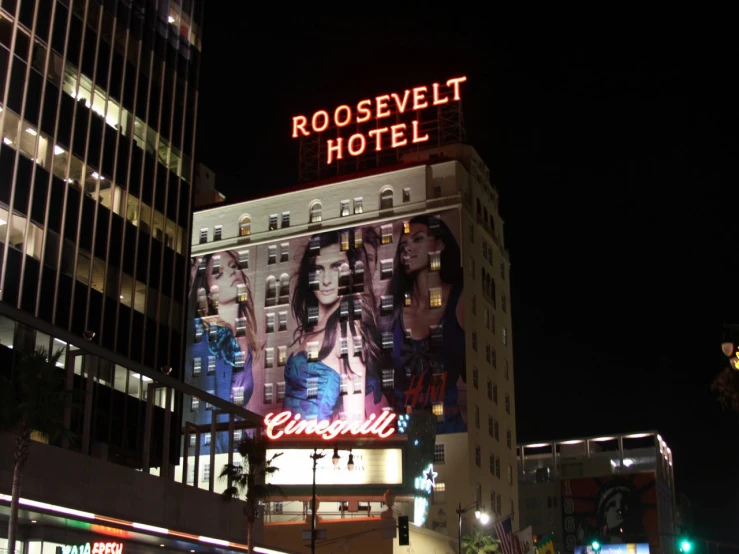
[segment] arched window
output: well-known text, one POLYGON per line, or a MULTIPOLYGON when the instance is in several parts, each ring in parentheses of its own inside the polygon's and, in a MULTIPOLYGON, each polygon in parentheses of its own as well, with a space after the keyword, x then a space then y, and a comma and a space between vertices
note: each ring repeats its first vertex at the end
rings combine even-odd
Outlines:
POLYGON ((206 315, 208 307, 207 306, 207 296, 205 288, 199 288, 197 292, 197 307, 201 315, 206 315))
POLYGON ((309 211, 309 219, 310 223, 317 223, 322 221, 322 204, 318 201, 314 201, 311 205, 309 211))
POLYGON ((240 218, 239 223, 239 236, 251 236, 251 216, 245 215, 240 218))
POLYGON ((219 303, 219 290, 218 286, 214 285, 210 289, 210 304, 212 309, 217 310, 219 303))
POLYGON ((289 304, 290 300, 289 281, 290 279, 288 274, 285 273, 280 276, 279 283, 279 304, 289 304))
POLYGON ((276 280, 274 276, 268 276, 266 280, 265 306, 272 306, 276 304, 277 298, 277 284, 276 280))
POLYGON ((393 209, 393 189, 388 187, 381 190, 380 195, 380 209, 382 210, 393 209))

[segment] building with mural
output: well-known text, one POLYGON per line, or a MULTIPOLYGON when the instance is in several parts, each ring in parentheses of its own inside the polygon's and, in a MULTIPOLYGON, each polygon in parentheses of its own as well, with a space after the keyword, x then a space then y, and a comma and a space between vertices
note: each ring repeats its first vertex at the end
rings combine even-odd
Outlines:
MULTIPOLYGON (((310 509, 313 447, 328 453, 318 466, 316 476, 320 506, 317 514, 325 521, 380 515, 388 488, 396 495, 395 510, 407 514, 420 533, 452 537, 455 551, 458 525, 457 507, 477 502, 489 513, 518 520, 514 400, 509 267, 496 188, 491 184, 488 169, 473 148, 457 143, 403 153, 399 163, 304 184, 258 198, 220 203, 194 212, 185 382, 263 417, 275 451, 283 452, 282 466, 273 479, 288 495, 268 503, 265 534, 271 526, 304 519, 310 509), (330 460, 336 447, 337 465, 330 460), (346 469, 351 456, 354 470, 346 469)), ((227 460, 244 431, 234 422, 195 399, 184 399, 183 417, 192 431, 187 440, 188 482, 214 490, 224 486, 213 475, 227 460)))
POLYGON ((620 552, 673 554, 677 532, 672 451, 657 432, 642 433, 584 438, 518 445, 518 455, 522 526, 532 525, 534 533, 540 536, 552 533, 557 551, 581 554, 588 550, 590 542, 595 539, 603 546, 601 553, 616 549, 620 552))

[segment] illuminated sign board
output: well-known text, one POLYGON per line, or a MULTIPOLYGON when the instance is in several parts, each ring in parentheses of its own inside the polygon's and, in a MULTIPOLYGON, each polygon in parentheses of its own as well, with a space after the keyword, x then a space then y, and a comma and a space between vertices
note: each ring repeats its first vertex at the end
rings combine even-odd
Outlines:
MULTIPOLYGON (((349 452, 339 451, 340 461, 334 466, 330 454, 317 462, 316 483, 322 485, 402 485, 402 450, 398 448, 384 448, 382 449, 352 449, 354 467, 351 471, 347 468, 349 452)), ((281 470, 267 476, 267 483, 283 486, 296 485, 312 485, 312 463, 310 456, 314 449, 272 449, 267 452, 268 459, 273 454, 282 453, 277 464, 281 470)))
MULTIPOLYGON (((610 544, 601 544, 600 554, 649 554, 650 550, 648 543, 614 543, 610 544)), ((595 554, 589 545, 576 545, 574 551, 575 554, 595 554)))
POLYGON ((87 543, 79 545, 65 545, 58 548, 61 554, 123 554, 123 544, 119 542, 107 542, 99 541, 92 543, 87 543))
POLYGON ((381 438, 386 438, 395 433, 395 426, 391 426, 397 416, 394 412, 382 411, 378 417, 371 413, 364 422, 337 420, 332 422, 301 419, 301 414, 284 411, 276 414, 272 413, 266 415, 264 419, 267 436, 272 439, 278 439, 283 436, 294 435, 315 435, 320 436, 325 440, 331 440, 340 435, 375 435, 381 438))
POLYGON ((376 126, 366 132, 357 132, 346 138, 338 136, 327 140, 327 165, 346 156, 361 156, 369 147, 377 152, 425 142, 429 140, 429 135, 420 131, 418 118, 409 123, 400 122, 384 124, 385 118, 389 118, 393 115, 420 111, 461 100, 460 85, 466 81, 466 77, 449 78, 445 83, 433 83, 431 87, 424 85, 404 90, 402 94, 394 93, 381 95, 371 99, 363 99, 353 107, 345 104, 337 107, 331 112, 324 110, 318 110, 309 117, 304 115, 294 116, 292 122, 292 138, 299 138, 322 133, 331 128, 340 128, 374 122, 376 126))

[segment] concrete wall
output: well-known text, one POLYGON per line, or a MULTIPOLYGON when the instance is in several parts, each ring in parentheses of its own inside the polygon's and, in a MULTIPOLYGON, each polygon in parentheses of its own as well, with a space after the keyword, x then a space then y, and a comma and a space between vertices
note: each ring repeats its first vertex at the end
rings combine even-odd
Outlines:
MULTIPOLYGON (((138 522, 184 532, 242 543, 246 543, 246 524, 242 502, 234 501, 226 502, 218 495, 59 448, 34 442, 31 446, 28 462, 24 474, 21 497, 125 520, 138 522)), ((0 433, 0 493, 11 494, 14 435, 0 433)), ((257 530, 256 537, 259 543, 261 533, 257 530)))
MULTIPOLYGON (((454 554, 456 550, 456 543, 444 535, 410 525, 410 545, 399 546, 395 520, 385 520, 377 518, 354 518, 350 520, 327 520, 319 522, 317 529, 326 529, 326 540, 317 540, 316 553, 393 554, 421 553, 426 554, 454 554), (395 531, 395 537, 391 538, 386 534, 395 531)), ((292 552, 305 552, 311 541, 301 539, 302 532, 310 529, 310 523, 303 521, 265 524, 265 544, 272 548, 282 549, 292 552)))

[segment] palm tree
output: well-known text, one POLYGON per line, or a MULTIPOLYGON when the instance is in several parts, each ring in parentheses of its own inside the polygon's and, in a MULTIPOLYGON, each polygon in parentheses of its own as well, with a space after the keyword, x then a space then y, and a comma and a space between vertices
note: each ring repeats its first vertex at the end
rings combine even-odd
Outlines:
POLYGON ((277 494, 285 496, 284 491, 278 486, 265 483, 267 476, 276 472, 280 469, 273 465, 275 459, 283 454, 278 452, 267 459, 268 441, 261 437, 252 438, 247 435, 238 445, 237 450, 242 459, 242 464, 225 464, 220 474, 220 478, 228 480, 229 485, 222 494, 225 499, 238 498, 242 495, 246 502, 245 512, 247 517, 248 553, 253 554, 254 550, 253 529, 258 507, 261 502, 268 498, 277 494))
POLYGON ((499 551, 498 542, 493 539, 490 535, 487 535, 478 530, 474 530, 463 537, 462 546, 464 550, 465 554, 483 554, 495 552, 499 551))
POLYGON ((24 468, 27 462, 31 438, 54 439, 66 432, 63 421, 63 412, 66 399, 69 395, 64 391, 64 373, 56 368, 56 364, 64 350, 58 351, 50 356, 46 349, 40 347, 35 350, 26 351, 20 350, 16 351, 16 363, 9 376, 0 377, 0 427, 15 434, 14 464, 13 466, 11 511, 8 526, 8 552, 14 554, 18 522, 19 502, 24 468))

